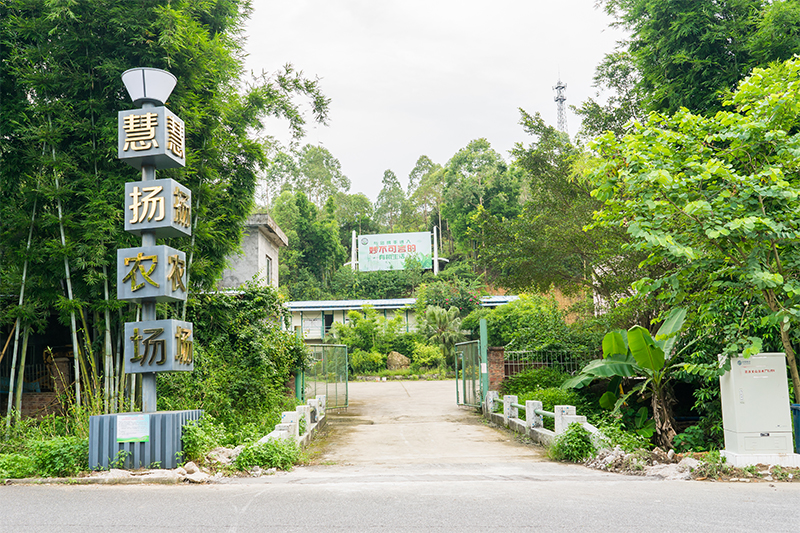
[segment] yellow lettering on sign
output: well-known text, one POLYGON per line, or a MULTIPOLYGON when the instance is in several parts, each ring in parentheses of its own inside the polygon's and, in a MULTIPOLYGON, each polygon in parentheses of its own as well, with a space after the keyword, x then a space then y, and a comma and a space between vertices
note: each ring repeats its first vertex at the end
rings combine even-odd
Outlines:
POLYGON ((130 195, 132 199, 132 204, 128 207, 132 212, 132 216, 129 223, 142 223, 147 217, 147 221, 162 221, 165 216, 165 198, 162 196, 158 196, 163 190, 162 186, 143 187, 140 192, 139 186, 134 186, 130 195))
POLYGON ((167 116, 167 140, 168 144, 167 148, 175 155, 181 158, 185 157, 183 148, 184 144, 184 128, 182 123, 171 116, 167 116))
POLYGON ((176 351, 175 360, 183 364, 191 364, 193 360, 193 342, 190 338, 192 330, 177 326, 176 331, 176 351))
POLYGON ((123 282, 131 281, 131 291, 135 292, 143 288, 146 282, 155 287, 159 287, 159 284, 149 277, 157 267, 158 257, 157 255, 146 256, 140 251, 136 257, 124 258, 124 264, 126 267, 133 263, 133 265, 129 273, 123 278, 123 282), (149 269, 145 270, 143 263, 150 261, 152 263, 149 269), (137 284, 137 273, 141 274, 144 280, 137 284))
POLYGON ((171 266, 167 279, 172 282, 172 292, 176 291, 179 288, 184 291, 186 290, 183 280, 183 278, 185 271, 185 261, 181 259, 178 254, 168 256, 168 261, 171 266))
POLYGON ((123 129, 126 135, 123 148, 123 151, 128 151, 130 147, 135 151, 141 151, 159 147, 156 138, 156 131, 158 124, 158 115, 155 113, 148 112, 140 115, 134 114, 126 115, 123 119, 123 129))
POLYGON ((191 223, 191 206, 189 202, 189 196, 178 187, 174 187, 174 200, 173 204, 174 212, 174 220, 177 224, 185 227, 189 227, 191 223))

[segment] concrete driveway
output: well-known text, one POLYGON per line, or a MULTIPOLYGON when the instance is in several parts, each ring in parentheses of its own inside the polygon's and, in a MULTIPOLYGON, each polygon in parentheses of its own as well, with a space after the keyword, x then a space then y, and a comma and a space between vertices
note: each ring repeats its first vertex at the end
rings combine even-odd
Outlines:
POLYGON ((353 382, 349 384, 349 409, 330 412, 328 435, 318 446, 314 459, 317 464, 358 465, 457 464, 535 462, 543 460, 543 448, 520 444, 507 433, 488 426, 473 408, 456 406, 455 381, 388 381, 384 382, 353 382))

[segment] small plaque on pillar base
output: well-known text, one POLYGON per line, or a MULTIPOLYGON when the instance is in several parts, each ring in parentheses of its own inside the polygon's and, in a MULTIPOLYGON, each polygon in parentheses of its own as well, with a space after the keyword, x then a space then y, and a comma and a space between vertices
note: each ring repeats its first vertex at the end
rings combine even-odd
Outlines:
POLYGON ((193 371, 193 323, 175 320, 157 320, 125 323, 125 373, 140 373, 182 371, 193 371))

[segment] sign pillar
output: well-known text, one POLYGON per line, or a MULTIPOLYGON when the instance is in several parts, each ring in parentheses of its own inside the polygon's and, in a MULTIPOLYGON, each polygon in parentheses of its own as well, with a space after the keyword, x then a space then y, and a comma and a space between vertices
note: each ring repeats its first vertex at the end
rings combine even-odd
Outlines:
POLYGON ((119 112, 118 158, 141 170, 141 182, 126 183, 125 198, 125 230, 141 236, 141 248, 118 249, 117 272, 118 299, 140 302, 142 307, 141 322, 125 323, 125 372, 142 374, 142 410, 146 413, 157 412, 156 373, 162 371, 191 371, 193 367, 193 324, 181 321, 157 319, 156 302, 185 301, 187 297, 185 253, 167 246, 156 244, 158 238, 187 236, 191 235, 191 191, 171 179, 156 180, 156 168, 179 168, 185 166, 185 131, 183 122, 163 105, 171 93, 177 81, 173 75, 163 70, 148 68, 137 68, 123 72, 122 79, 135 104, 141 104, 141 108, 119 112))

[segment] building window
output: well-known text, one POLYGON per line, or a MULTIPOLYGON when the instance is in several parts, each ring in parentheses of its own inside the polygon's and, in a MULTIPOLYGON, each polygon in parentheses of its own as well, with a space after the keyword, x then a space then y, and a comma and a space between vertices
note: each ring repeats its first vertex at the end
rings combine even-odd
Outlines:
POLYGON ((266 268, 265 277, 267 285, 272 285, 272 261, 270 257, 266 255, 266 268))

